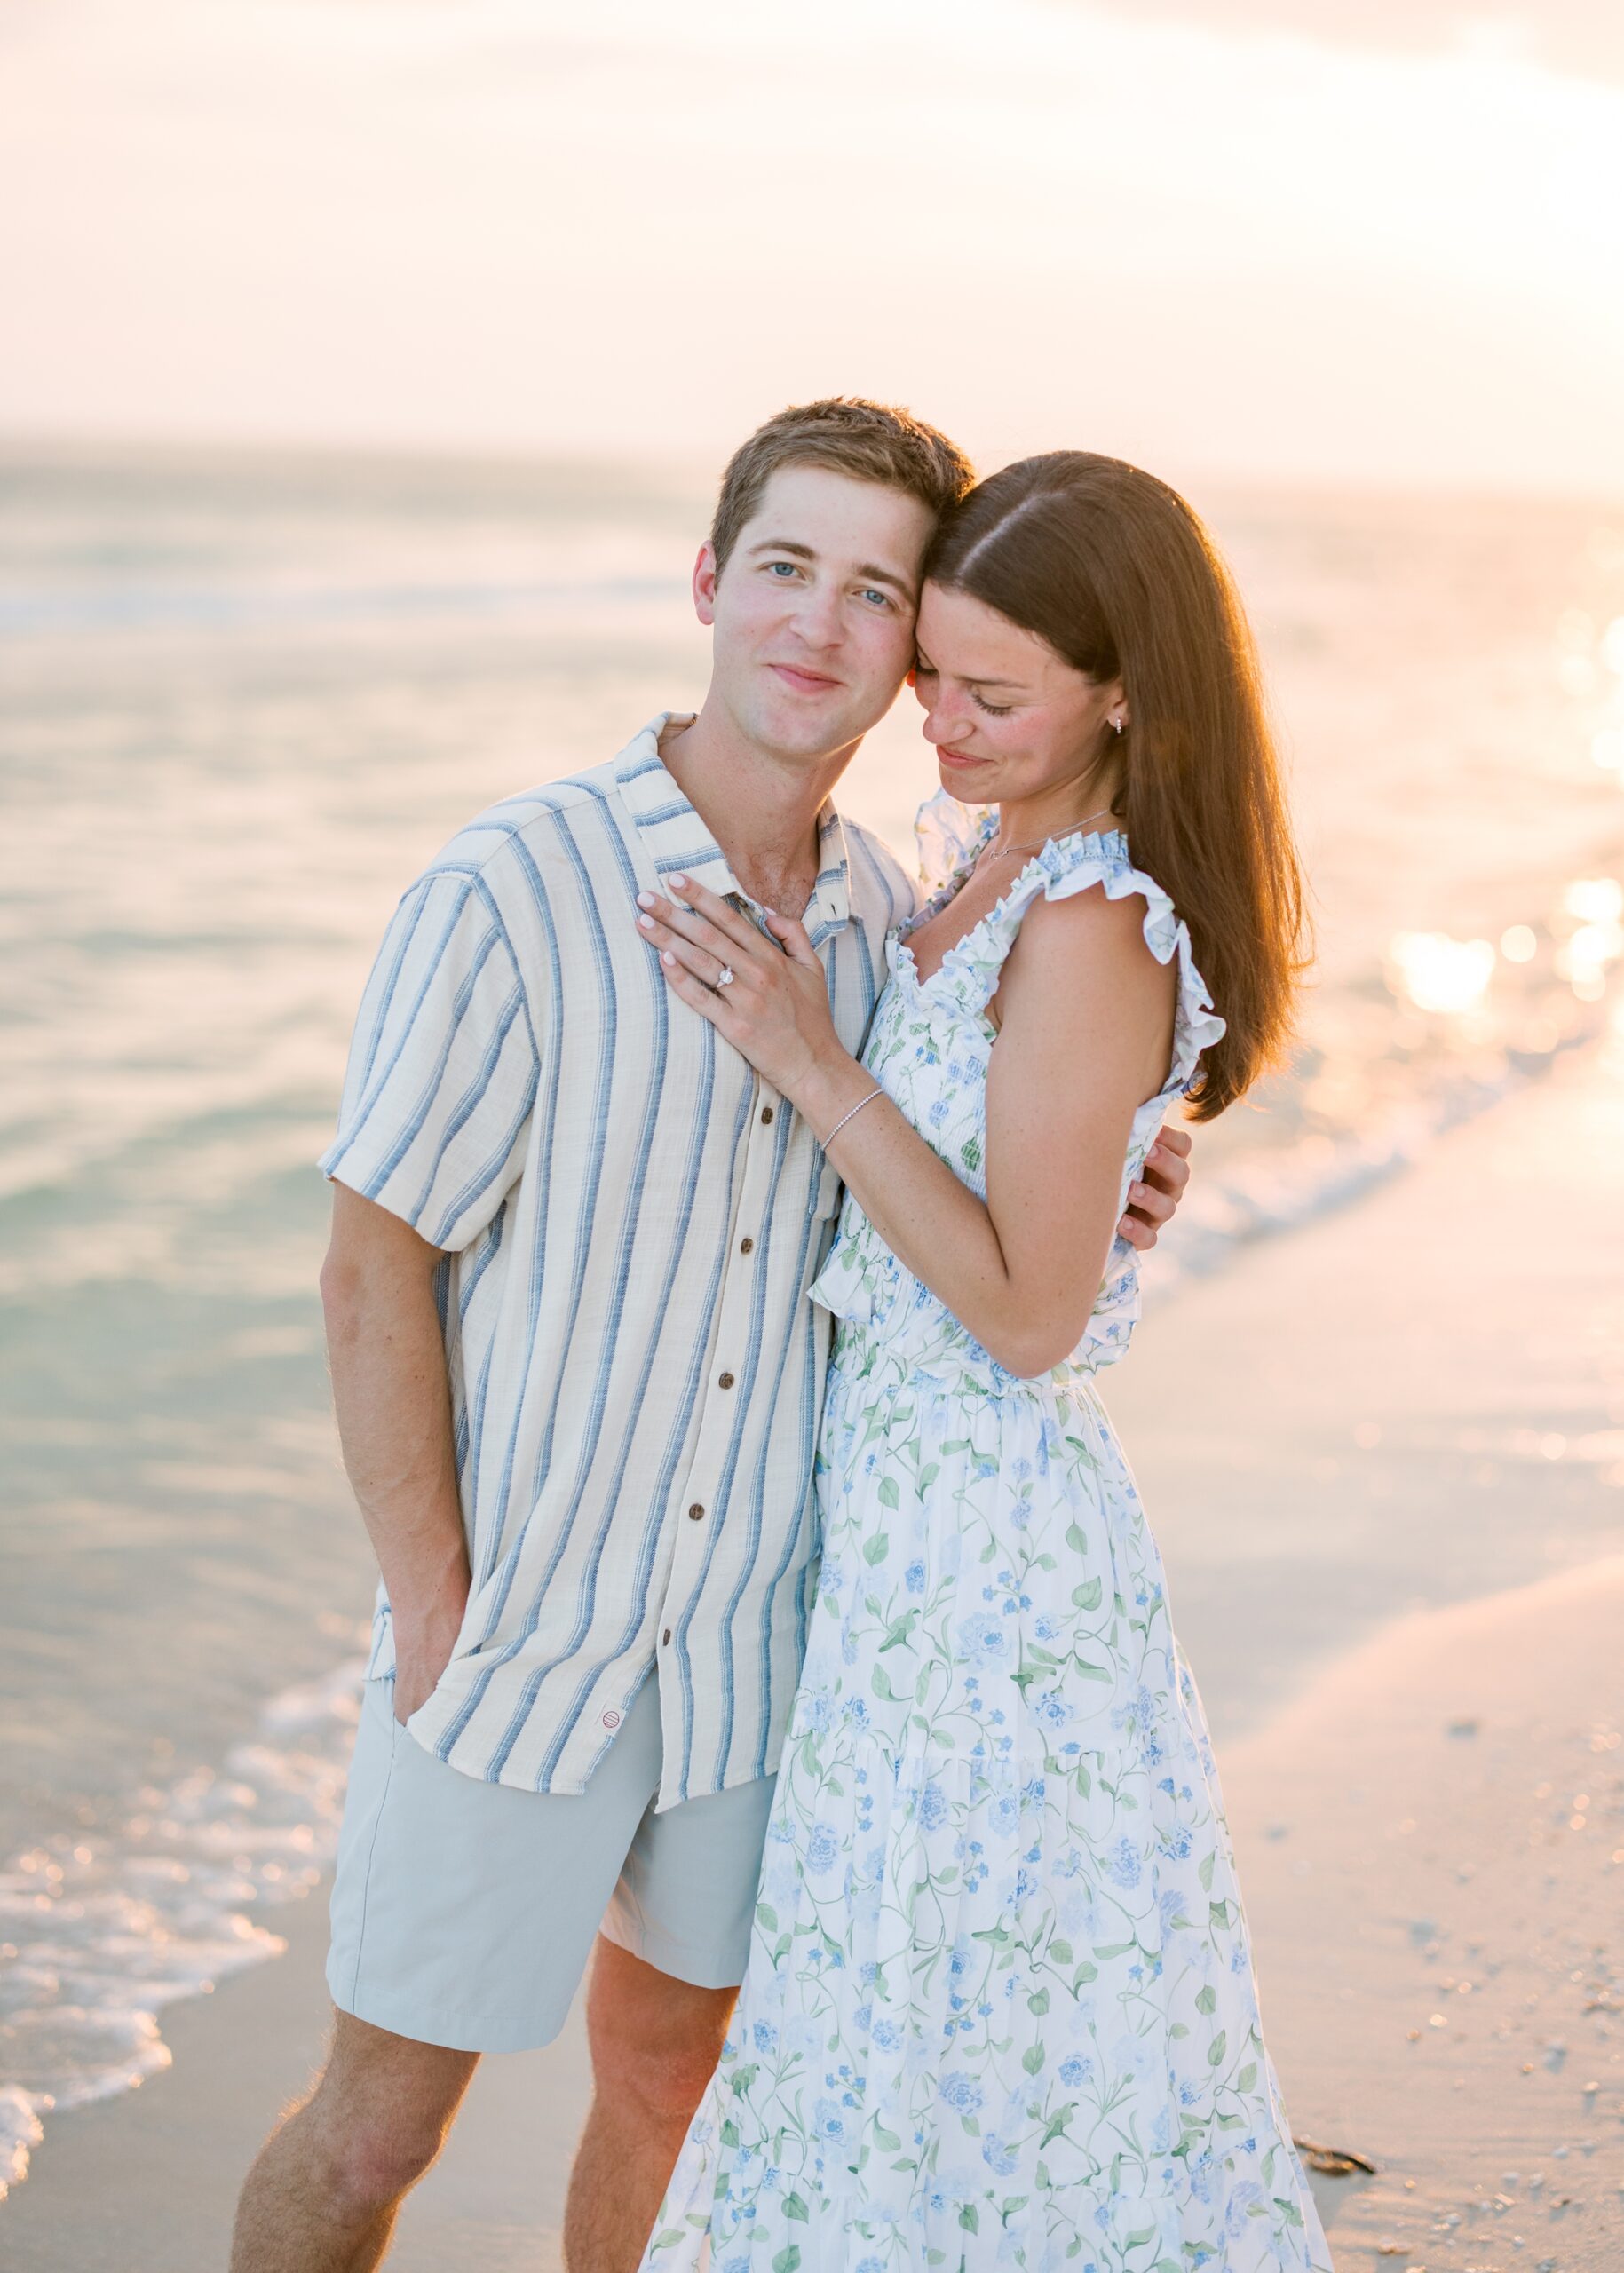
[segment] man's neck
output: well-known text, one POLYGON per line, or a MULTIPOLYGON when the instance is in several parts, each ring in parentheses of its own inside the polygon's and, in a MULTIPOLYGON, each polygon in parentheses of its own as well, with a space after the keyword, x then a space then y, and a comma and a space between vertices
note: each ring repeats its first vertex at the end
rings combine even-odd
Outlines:
POLYGON ((855 742, 820 759, 787 761, 749 741, 716 705, 709 701, 685 727, 673 720, 661 736, 661 759, 709 828, 744 892, 761 905, 798 917, 810 898, 820 867, 818 818, 859 745, 855 742))

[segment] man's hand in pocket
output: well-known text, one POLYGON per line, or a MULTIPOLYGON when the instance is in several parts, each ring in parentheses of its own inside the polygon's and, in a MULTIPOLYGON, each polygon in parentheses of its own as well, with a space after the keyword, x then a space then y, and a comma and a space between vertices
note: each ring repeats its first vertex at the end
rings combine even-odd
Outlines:
POLYGON ((403 1724, 430 1698, 452 1655, 465 1609, 468 1588, 466 1575, 452 1579, 431 1603, 405 1608, 392 1605, 396 1662, 393 1704, 396 1719, 403 1724))

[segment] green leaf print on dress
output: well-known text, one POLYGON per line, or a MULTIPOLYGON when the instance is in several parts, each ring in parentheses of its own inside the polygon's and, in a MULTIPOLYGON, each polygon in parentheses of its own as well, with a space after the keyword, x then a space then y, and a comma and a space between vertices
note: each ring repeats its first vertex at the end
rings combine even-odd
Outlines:
MULTIPOLYGON (((644 2263, 657 2273, 903 2273, 903 2269, 1077 2268, 1077 2273, 1329 2273, 1330 2261, 1265 2049, 1219 1786, 1198 1696, 1170 1629, 1161 1562, 1094 1379, 1125 1350, 1137 1311, 1137 1258, 1119 1242, 1079 1350, 1042 1379, 1011 1375, 898 1263, 848 1194, 832 1254, 812 1292, 838 1321, 815 1470, 823 1553, 805 1659, 768 1832, 750 1965, 717 2073, 689 2134, 644 2263)), ((1135 1118, 1121 1197, 1166 1111, 1221 1029, 1167 895, 1132 867, 1121 836, 1076 836, 1045 844, 996 907, 922 984, 900 935, 863 1063, 957 1175, 983 1195, 988 1000, 1027 906, 1089 888, 1145 898, 1146 941, 1179 975, 1175 1045, 1166 1088, 1135 1118)), ((921 813, 921 841, 942 884, 915 925, 955 891, 991 827, 943 796, 921 813)))

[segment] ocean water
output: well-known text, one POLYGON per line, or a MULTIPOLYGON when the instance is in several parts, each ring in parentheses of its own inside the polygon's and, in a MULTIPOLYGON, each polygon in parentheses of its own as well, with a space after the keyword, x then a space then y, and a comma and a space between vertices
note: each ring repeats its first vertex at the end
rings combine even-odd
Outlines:
MULTIPOLYGON (((51 2111, 130 2087, 166 2063, 162 2008, 278 1951, 278 1912, 318 1884, 335 1836, 372 1566, 335 1453, 314 1289, 328 1203, 313 1160, 329 1129, 355 999, 397 893, 458 822, 494 798, 610 756, 654 711, 698 701, 707 659, 685 591, 708 500, 702 478, 626 467, 0 455, 0 1415, 4 1439, 4 1586, 0 1590, 0 2182, 17 2177, 51 2111)), ((1601 1030, 1624 944, 1624 507, 1221 492, 1200 497, 1251 605, 1280 720, 1315 896, 1320 957, 1292 1069, 1200 1140, 1198 1183, 1150 1278, 1153 1297, 1356 1192, 1601 1030)), ((856 761, 843 802, 906 850, 914 808, 936 780, 907 696, 856 761)))

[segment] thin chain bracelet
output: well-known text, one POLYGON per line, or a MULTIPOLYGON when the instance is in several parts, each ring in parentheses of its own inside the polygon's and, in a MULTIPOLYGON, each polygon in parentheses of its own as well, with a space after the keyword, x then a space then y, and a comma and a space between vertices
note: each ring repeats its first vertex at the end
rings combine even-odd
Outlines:
POLYGON ((883 1088, 876 1086, 842 1116, 823 1143, 822 1148, 826 1152, 835 1138, 850 1120, 867 1104, 885 1094, 883 1088))

